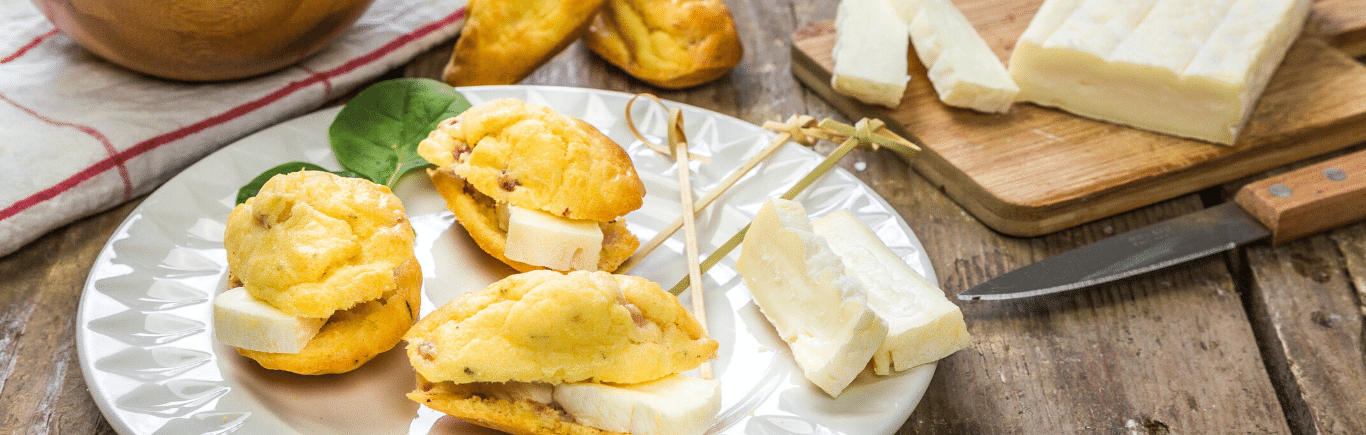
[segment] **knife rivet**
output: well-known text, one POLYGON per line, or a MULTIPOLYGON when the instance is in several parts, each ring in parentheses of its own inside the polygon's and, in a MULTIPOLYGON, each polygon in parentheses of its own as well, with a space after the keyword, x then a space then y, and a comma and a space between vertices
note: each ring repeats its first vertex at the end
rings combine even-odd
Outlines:
POLYGON ((1331 167, 1324 170, 1324 176, 1328 179, 1334 181, 1342 181, 1346 180, 1347 176, 1346 172, 1338 168, 1331 167))
POLYGON ((1270 186, 1268 190, 1270 194, 1276 197, 1283 198, 1289 197, 1292 193, 1292 189, 1286 185, 1277 183, 1270 186))

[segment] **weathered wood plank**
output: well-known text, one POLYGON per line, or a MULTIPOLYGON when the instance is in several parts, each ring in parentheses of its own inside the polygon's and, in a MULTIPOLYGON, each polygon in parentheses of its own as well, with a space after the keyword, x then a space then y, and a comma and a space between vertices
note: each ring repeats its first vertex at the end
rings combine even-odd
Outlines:
MULTIPOLYGON (((942 361, 929 391, 900 433, 942 433, 1289 433, 1233 281, 1222 258, 1213 258, 1038 303, 979 302, 962 304, 974 345, 942 361)), ((988 230, 925 181, 904 169, 906 183, 879 191, 893 201, 927 247, 946 293, 952 294, 1017 267, 1105 237, 1202 208, 1199 198, 1191 195, 1048 236, 1029 239, 1003 237, 988 230)), ((874 178, 894 179, 885 173, 874 178)))
POLYGON ((113 429, 103 417, 87 391, 75 347, 76 313, 86 276, 92 263, 115 228, 141 200, 137 200, 103 213, 80 220, 46 235, 13 254, 0 259, 0 328, 0 425, 9 433, 36 434, 113 434, 113 429))
POLYGON ((1278 246, 1261 245, 1247 248, 1248 266, 1251 272, 1250 307, 1263 340, 1270 373, 1279 386, 1291 428, 1304 435, 1357 434, 1366 433, 1366 349, 1363 345, 1363 316, 1356 284, 1363 280, 1362 258, 1366 251, 1366 224, 1358 224, 1323 235, 1314 236, 1278 246))

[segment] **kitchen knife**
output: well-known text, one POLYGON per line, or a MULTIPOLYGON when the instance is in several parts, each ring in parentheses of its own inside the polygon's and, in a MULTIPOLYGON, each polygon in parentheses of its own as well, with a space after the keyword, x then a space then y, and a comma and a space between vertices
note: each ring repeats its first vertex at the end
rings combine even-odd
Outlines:
POLYGON ((1269 237, 1273 245, 1361 220, 1366 219, 1366 149, 1246 185, 1239 190, 1232 201, 1197 212, 1134 230, 1075 249, 1020 268, 973 287, 956 295, 961 300, 1004 300, 1051 294, 1117 280, 1214 254, 1269 237))

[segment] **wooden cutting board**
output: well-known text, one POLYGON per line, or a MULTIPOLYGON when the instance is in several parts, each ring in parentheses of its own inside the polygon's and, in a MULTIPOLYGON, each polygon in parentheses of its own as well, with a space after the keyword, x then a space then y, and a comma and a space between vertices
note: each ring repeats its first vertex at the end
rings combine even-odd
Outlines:
MULTIPOLYGON (((1045 234, 1196 191, 1303 159, 1366 141, 1366 68, 1338 48, 1363 49, 1366 45, 1366 9, 1353 1, 1319 0, 1304 34, 1296 42, 1269 83, 1247 126, 1234 146, 1222 146, 1132 129, 1029 104, 1017 104, 1004 116, 946 107, 938 99, 913 48, 908 53, 911 79, 900 106, 894 109, 865 104, 834 92, 829 85, 835 32, 832 22, 815 23, 793 34, 792 66, 795 76, 851 119, 880 118, 895 132, 921 143, 926 150, 914 163, 915 169, 990 227, 1007 234, 1025 236, 1045 234)), ((957 4, 1000 58, 1007 61, 1015 41, 1027 26, 1042 0, 955 0, 957 4)))

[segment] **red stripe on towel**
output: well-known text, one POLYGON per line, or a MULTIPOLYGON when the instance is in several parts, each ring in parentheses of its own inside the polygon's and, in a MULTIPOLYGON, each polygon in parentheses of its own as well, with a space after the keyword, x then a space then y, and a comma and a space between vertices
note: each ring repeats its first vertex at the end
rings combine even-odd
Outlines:
POLYGON ((118 154, 111 141, 103 134, 93 127, 68 122, 60 121, 44 116, 27 107, 21 105, 0 93, 0 99, 8 103, 33 117, 47 124, 58 127, 69 127, 86 134, 100 142, 110 157, 103 160, 109 160, 112 165, 118 168, 124 187, 124 201, 131 198, 133 189, 130 177, 124 160, 116 158, 118 154))
POLYGON ((332 84, 329 78, 322 76, 318 73, 307 67, 302 65, 298 65, 297 68, 312 76, 319 77, 324 87, 324 99, 330 100, 332 97, 332 84))
POLYGON ((5 220, 35 205, 59 195, 109 169, 117 162, 124 162, 166 144, 230 121, 264 107, 319 81, 328 80, 347 73, 380 59, 386 54, 406 44, 459 21, 465 16, 465 9, 461 8, 448 16, 403 35, 372 51, 325 72, 314 75, 304 80, 289 83, 280 89, 258 99, 230 109, 226 112, 165 134, 148 139, 92 165, 51 187, 23 199, 0 211, 0 220, 5 220))
POLYGON ((0 64, 8 63, 16 59, 35 47, 48 38, 57 34, 58 30, 54 28, 53 30, 38 36, 20 48, 15 52, 7 56, 0 60, 0 64))

